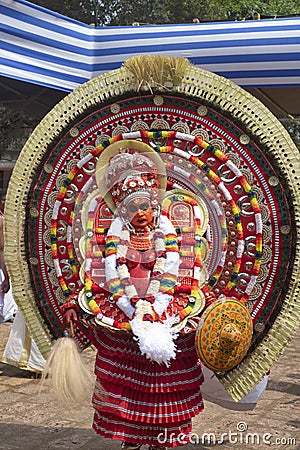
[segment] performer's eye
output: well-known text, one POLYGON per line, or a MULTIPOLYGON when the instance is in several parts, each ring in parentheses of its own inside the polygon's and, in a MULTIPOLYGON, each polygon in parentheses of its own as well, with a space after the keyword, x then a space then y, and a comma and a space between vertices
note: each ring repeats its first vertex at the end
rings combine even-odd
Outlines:
POLYGON ((144 211, 148 210, 150 207, 150 203, 148 202, 144 202, 137 206, 134 204, 130 204, 128 207, 128 211, 132 213, 135 213, 139 211, 139 210, 144 211))
POLYGON ((128 211, 133 213, 138 211, 138 209, 136 205, 132 204, 128 206, 128 211))
POLYGON ((139 209, 145 211, 149 209, 150 208, 150 204, 148 202, 144 202, 140 205, 139 209))

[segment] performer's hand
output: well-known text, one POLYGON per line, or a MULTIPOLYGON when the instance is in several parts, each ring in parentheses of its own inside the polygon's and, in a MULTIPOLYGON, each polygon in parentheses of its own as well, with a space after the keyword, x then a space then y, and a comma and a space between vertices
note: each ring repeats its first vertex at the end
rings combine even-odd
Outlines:
POLYGON ((71 326, 70 325, 70 322, 76 322, 78 319, 76 310, 74 308, 70 308, 66 310, 64 314, 64 322, 67 327, 71 326))

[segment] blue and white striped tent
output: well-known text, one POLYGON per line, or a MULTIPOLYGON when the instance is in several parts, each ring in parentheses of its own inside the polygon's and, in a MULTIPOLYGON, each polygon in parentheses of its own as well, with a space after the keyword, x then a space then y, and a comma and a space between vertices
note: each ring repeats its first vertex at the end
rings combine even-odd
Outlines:
POLYGON ((66 91, 70 91, 80 84, 104 72, 120 67, 124 60, 132 56, 143 53, 187 57, 194 64, 228 78, 244 87, 300 86, 300 18, 234 22, 149 26, 109 27, 94 27, 73 20, 23 0, 1 0, 0 10, 1 16, 1 42, 0 74, 4 76, 66 91))

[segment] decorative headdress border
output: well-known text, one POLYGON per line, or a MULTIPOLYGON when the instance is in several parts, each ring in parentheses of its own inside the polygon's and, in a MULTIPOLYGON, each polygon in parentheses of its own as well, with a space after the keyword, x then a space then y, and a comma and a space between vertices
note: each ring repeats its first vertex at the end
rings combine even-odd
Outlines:
POLYGON ((251 95, 233 83, 226 79, 181 61, 179 74, 174 72, 174 66, 169 64, 166 76, 156 81, 155 74, 146 80, 139 78, 138 72, 134 72, 128 63, 118 70, 109 72, 82 85, 55 106, 52 110, 41 122, 27 141, 14 168, 11 182, 8 189, 5 213, 5 256, 13 287, 13 293, 26 320, 31 334, 36 341, 42 353, 46 356, 51 346, 51 336, 41 315, 35 306, 35 297, 30 285, 30 265, 26 257, 26 245, 24 231, 26 224, 26 208, 32 180, 46 153, 48 148, 73 121, 91 108, 109 101, 110 99, 132 93, 150 91, 175 93, 205 101, 239 121, 249 133, 263 144, 285 177, 291 193, 294 212, 294 222, 298 233, 296 238, 294 267, 281 311, 268 334, 255 350, 236 369, 224 376, 221 381, 233 398, 240 399, 256 384, 276 361, 298 330, 299 324, 300 306, 298 301, 300 294, 299 282, 300 278, 300 199, 299 195, 300 181, 299 152, 285 129, 267 108, 251 95))

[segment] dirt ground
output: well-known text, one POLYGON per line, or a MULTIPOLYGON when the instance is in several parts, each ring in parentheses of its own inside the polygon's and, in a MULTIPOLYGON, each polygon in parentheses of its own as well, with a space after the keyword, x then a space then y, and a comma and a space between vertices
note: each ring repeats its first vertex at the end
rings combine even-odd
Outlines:
MULTIPOLYGON (((193 438, 190 444, 185 446, 185 450, 200 449, 240 450, 257 449, 300 449, 300 339, 298 335, 292 342, 271 372, 267 389, 255 409, 251 411, 241 412, 228 410, 206 401, 204 412, 195 418, 193 424, 193 438)), ((14 367, 0 363, 0 449, 11 450, 15 449, 30 450, 78 449, 87 450, 116 450, 120 448, 119 442, 101 438, 95 434, 91 427, 93 412, 89 403, 71 412, 66 411, 57 405, 47 384, 39 394, 39 380, 26 377, 24 372, 14 367)), ((10 323, 0 324, 0 358, 11 328, 10 323)), ((94 350, 88 349, 85 353, 86 363, 92 367, 94 359, 94 350)))

